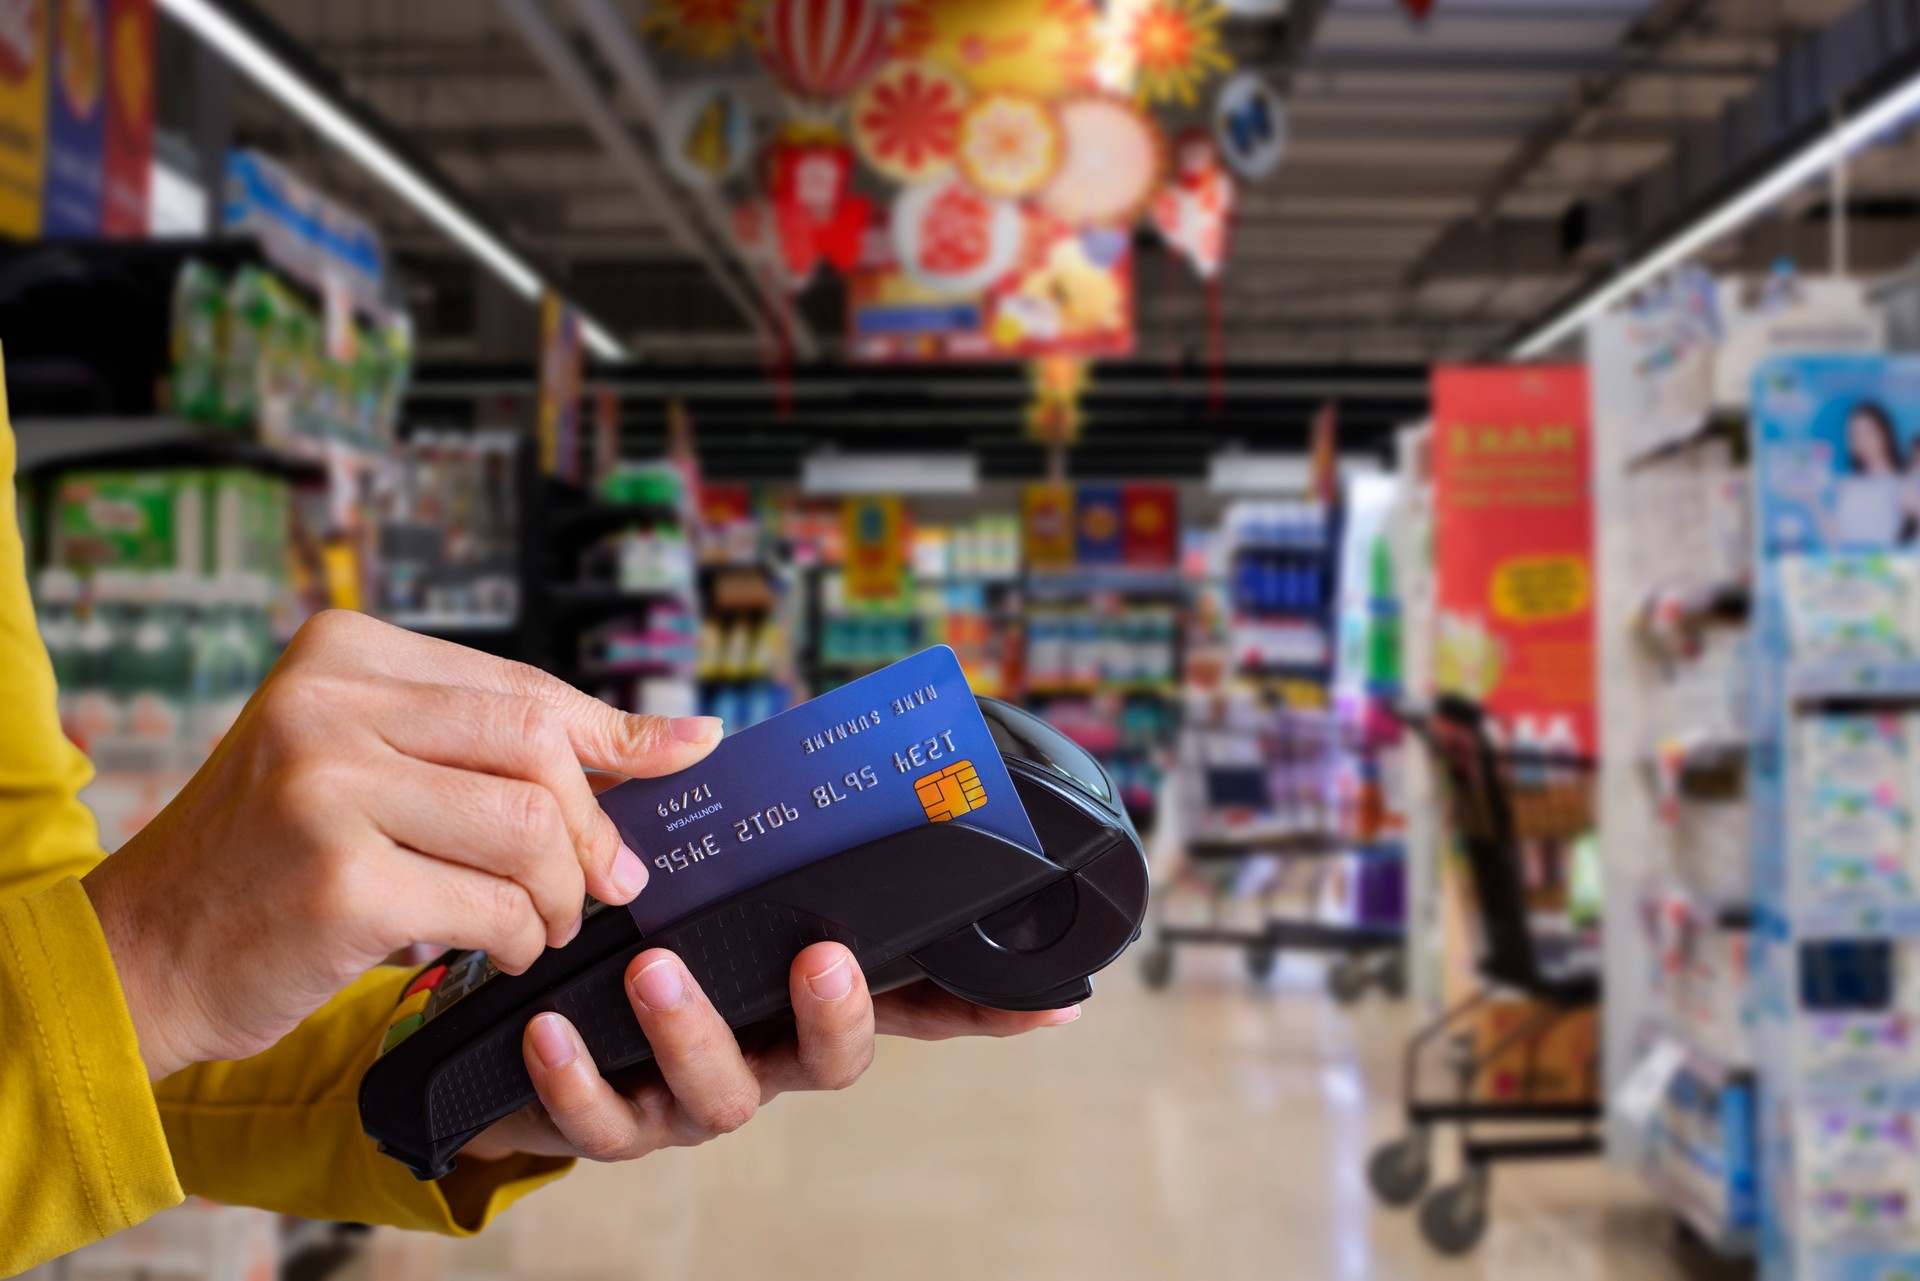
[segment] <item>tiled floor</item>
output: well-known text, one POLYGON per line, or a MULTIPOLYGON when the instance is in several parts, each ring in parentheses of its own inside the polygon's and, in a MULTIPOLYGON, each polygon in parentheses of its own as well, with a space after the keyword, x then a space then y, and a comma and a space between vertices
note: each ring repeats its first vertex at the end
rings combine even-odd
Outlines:
POLYGON ((1395 1057, 1410 1017, 1375 997, 1354 1012, 1336 1008, 1321 994, 1317 965, 1288 966, 1265 991, 1250 990, 1229 958, 1185 953, 1172 991, 1146 993, 1126 961, 1105 977, 1080 1023, 1013 1042, 885 1043, 868 1078, 846 1095, 781 1098, 740 1133, 697 1150, 665 1153, 628 1166, 587 1168, 515 1209, 484 1237, 442 1247, 438 1272, 450 1281, 680 1281, 687 1278, 962 1279, 1300 1278, 1316 1281, 1482 1278, 1665 1281, 1691 1274, 1676 1261, 1674 1227, 1631 1179, 1590 1163, 1513 1168, 1496 1178, 1492 1226, 1479 1252, 1465 1261, 1439 1262, 1421 1242, 1411 1215, 1375 1207, 1362 1167, 1374 1142, 1396 1130, 1395 1057))

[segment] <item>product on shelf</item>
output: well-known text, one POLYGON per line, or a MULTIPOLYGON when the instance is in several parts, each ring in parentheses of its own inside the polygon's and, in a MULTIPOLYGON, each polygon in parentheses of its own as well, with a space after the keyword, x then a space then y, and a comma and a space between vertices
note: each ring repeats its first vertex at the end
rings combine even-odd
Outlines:
POLYGON ((1179 616, 1172 604, 1095 602, 1076 604, 1038 605, 1029 608, 1025 673, 1029 693, 1038 696, 1060 691, 1114 691, 1130 689, 1169 689, 1177 676, 1179 616))
POLYGON ((520 609, 521 514, 516 482, 517 434, 482 430, 478 432, 418 433, 400 449, 397 482, 384 492, 380 516, 378 579, 374 593, 374 611, 402 626, 428 630, 465 626, 508 627, 518 620, 520 609))
POLYGON ((412 363, 412 332, 404 316, 373 323, 348 317, 344 340, 330 344, 320 315, 301 293, 269 268, 246 264, 227 279, 206 264, 190 259, 182 265, 175 287, 172 312, 172 407, 180 416, 284 447, 329 440, 364 447, 384 445, 392 441, 412 363))
POLYGON ((600 498, 607 503, 625 506, 654 506, 674 510, 683 509, 687 499, 687 481, 685 472, 678 464, 664 460, 641 462, 621 460, 600 481, 600 498))

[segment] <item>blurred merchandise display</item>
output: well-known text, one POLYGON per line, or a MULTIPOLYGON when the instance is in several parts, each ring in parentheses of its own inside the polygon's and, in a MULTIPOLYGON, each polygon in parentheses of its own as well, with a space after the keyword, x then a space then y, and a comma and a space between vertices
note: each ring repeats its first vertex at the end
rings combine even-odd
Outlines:
POLYGON ((514 432, 415 433, 399 450, 395 478, 381 505, 376 612, 401 626, 430 631, 482 625, 511 626, 521 609, 520 541, 523 536, 516 457, 520 439, 514 432))
MULTIPOLYGON (((1851 863, 1846 836, 1804 827, 1834 785, 1801 793, 1793 758, 1832 742, 1866 773, 1903 755, 1897 721, 1785 719, 1778 689, 1800 660, 1902 658, 1920 628, 1899 610, 1858 625, 1853 584, 1884 564, 1896 582, 1910 556, 1784 555, 1866 537, 1891 551, 1900 521, 1843 533, 1844 492, 1872 482, 1827 477, 1805 442, 1820 435, 1840 447, 1849 403, 1881 376, 1874 357, 1856 357, 1840 391, 1822 395, 1818 379, 1786 356, 1815 328, 1835 350, 1873 350, 1881 327, 1852 284, 1779 275, 1756 286, 1687 271, 1631 312, 1605 316, 1591 329, 1601 596, 1610 619, 1600 630, 1605 734, 1630 745, 1602 799, 1610 920, 1634 931, 1653 963, 1610 963, 1607 1018, 1617 1143, 1640 1156, 1652 1184, 1705 1240, 1726 1254, 1763 1250, 1784 1274, 1822 1275, 1841 1264, 1817 1226, 1834 1180, 1852 1180, 1839 1111, 1812 1117, 1821 1075, 1807 1046, 1767 1054, 1765 1024, 1780 1023, 1785 1047, 1795 1026, 1845 1023, 1806 1008, 1818 947, 1792 943, 1792 933, 1820 930, 1807 914, 1829 889, 1851 902, 1877 881, 1898 896, 1903 860, 1878 847, 1851 863), (1827 421, 1749 429, 1788 382, 1800 389, 1793 413, 1827 421), (1756 1107, 1761 1088, 1793 1100, 1769 1136, 1756 1107), (1763 920, 1779 921, 1789 941, 1762 949, 1752 936, 1763 920), (1828 1132, 1795 1151, 1794 1128, 1828 1132), (1780 737, 1791 724, 1789 764, 1782 774, 1780 737), (1847 584, 1823 596, 1822 581, 1847 584)), ((1898 469, 1899 427, 1888 417, 1886 469, 1898 469)), ((1892 1241, 1885 1227, 1861 1226, 1858 1242, 1892 1241)))
POLYGON ((1223 525, 1223 555, 1232 611, 1227 644, 1236 675, 1253 681, 1300 681, 1328 685, 1336 658, 1335 633, 1339 588, 1340 510, 1314 497, 1237 502, 1228 509, 1223 525))
POLYGON ((1392 994, 1404 990, 1403 932, 1404 888, 1396 853, 1378 857, 1350 830, 1358 817, 1341 801, 1340 770, 1352 747, 1349 730, 1336 712, 1277 704, 1264 691, 1241 685, 1220 693, 1189 690, 1182 701, 1168 821, 1174 841, 1155 877, 1160 886, 1150 941, 1139 960, 1148 986, 1159 988, 1172 981, 1177 947, 1196 945, 1228 946, 1243 951, 1249 975, 1258 983, 1271 975, 1282 953, 1326 954, 1328 990, 1342 1003, 1354 1001, 1375 985, 1392 994))
POLYGON ((1174 604, 1102 598, 1077 604, 1035 602, 1027 612, 1025 676, 1029 696, 1039 698, 1064 692, 1131 691, 1172 693, 1178 673, 1179 610, 1174 604))
POLYGON ((1751 413, 1756 505, 1754 689, 1751 756, 1755 915, 1769 923, 1766 945, 1754 953, 1758 1064, 1767 1104, 1760 1131, 1764 1249, 1770 1263, 1803 1276, 1890 1274, 1920 1256, 1920 1217, 1910 1189, 1920 1185, 1920 1152, 1913 1143, 1910 1115, 1920 1084, 1914 1027, 1920 1018, 1920 846, 1920 721, 1912 713, 1920 692, 1920 587, 1911 535, 1911 487, 1903 463, 1920 437, 1920 359, 1824 354, 1773 357, 1754 371, 1751 413))
POLYGON ((1007 581, 1020 574, 1020 531, 1018 519, 1008 514, 985 513, 967 523, 944 526, 924 526, 914 528, 911 563, 915 578, 923 583, 1007 581))
POLYGON ((370 324, 348 313, 329 317, 309 303, 307 295, 265 267, 245 264, 230 275, 190 258, 181 265, 175 283, 172 323, 172 408, 186 419, 290 449, 332 440, 363 448, 381 447, 393 441, 412 362, 410 327, 404 317, 370 324))

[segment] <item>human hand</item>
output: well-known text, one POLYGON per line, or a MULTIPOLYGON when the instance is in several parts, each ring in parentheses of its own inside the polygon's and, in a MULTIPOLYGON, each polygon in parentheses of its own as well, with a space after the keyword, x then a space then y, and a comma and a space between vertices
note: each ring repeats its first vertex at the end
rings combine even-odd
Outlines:
POLYGON ((839 1090, 855 1082, 872 1062, 876 1032, 932 1041, 967 1035, 1006 1036, 1076 1020, 1080 1008, 1017 1014, 970 1004, 925 981, 873 997, 852 954, 840 944, 822 941, 800 952, 789 971, 795 1033, 739 1042, 675 954, 662 948, 640 953, 626 969, 626 993, 654 1051, 654 1069, 646 1081, 622 1093, 603 1079, 573 1026, 560 1014, 544 1013, 530 1021, 522 1038, 525 1061, 541 1100, 491 1127, 462 1149, 464 1155, 487 1161, 518 1153, 615 1161, 635 1159, 662 1148, 695 1145, 744 1125, 762 1104, 789 1090, 839 1090))
POLYGON ((317 615, 300 630, 224 741, 173 803, 83 881, 112 952, 149 1075, 156 1080, 193 1062, 244 1057, 266 1049, 356 977, 412 941, 485 950, 502 969, 516 974, 579 930, 584 891, 612 904, 628 903, 646 883, 647 870, 596 803, 583 765, 636 777, 670 773, 697 763, 719 742, 721 725, 707 716, 668 720, 622 713, 538 671, 344 611, 317 615))

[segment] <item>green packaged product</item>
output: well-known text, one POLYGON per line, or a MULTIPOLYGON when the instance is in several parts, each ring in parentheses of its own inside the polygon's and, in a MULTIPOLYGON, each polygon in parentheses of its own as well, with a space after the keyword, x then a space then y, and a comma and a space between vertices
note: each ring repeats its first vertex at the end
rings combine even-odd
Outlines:
POLYGON ((196 422, 216 422, 222 418, 222 352, 226 307, 224 283, 216 270, 191 258, 183 264, 176 280, 172 303, 171 332, 172 402, 175 412, 196 422))
POLYGON ((276 317, 279 287, 269 274, 250 265, 236 274, 225 299, 227 317, 221 402, 221 420, 237 432, 251 430, 259 418, 262 365, 276 317))
POLYGON ((204 478, 201 472, 100 472, 74 472, 61 479, 52 506, 53 564, 79 571, 124 570, 200 572, 205 562, 204 527, 204 478))

